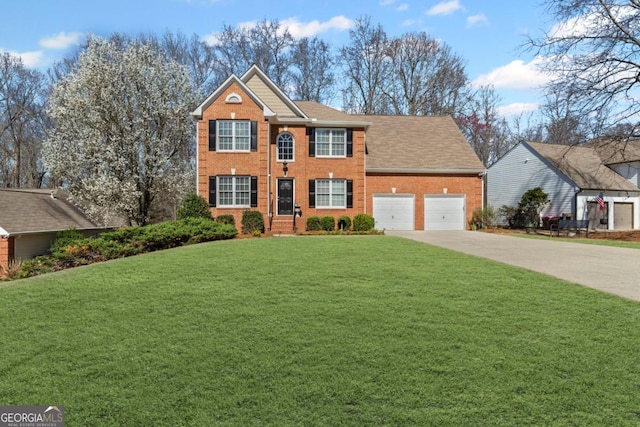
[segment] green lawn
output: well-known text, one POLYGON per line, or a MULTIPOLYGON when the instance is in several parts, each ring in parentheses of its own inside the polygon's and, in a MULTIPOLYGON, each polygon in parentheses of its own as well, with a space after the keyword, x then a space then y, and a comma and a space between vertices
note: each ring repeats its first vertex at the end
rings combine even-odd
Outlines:
POLYGON ((603 239, 598 239, 582 237, 560 237, 536 234, 531 234, 513 233, 512 236, 539 239, 544 239, 554 241, 561 241, 566 242, 588 244, 606 246, 618 247, 636 249, 640 249, 640 242, 634 241, 611 240, 603 239))
POLYGON ((232 240, 184 247, 61 272, 0 286, 0 405, 65 405, 67 426, 282 426, 293 425, 574 426, 638 426, 640 422, 640 305, 535 273, 389 236, 337 236, 232 240))

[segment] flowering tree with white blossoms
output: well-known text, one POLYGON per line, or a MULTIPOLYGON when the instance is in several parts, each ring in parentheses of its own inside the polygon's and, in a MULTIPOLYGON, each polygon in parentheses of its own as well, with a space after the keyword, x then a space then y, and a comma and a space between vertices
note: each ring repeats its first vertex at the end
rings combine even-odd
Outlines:
POLYGON ((156 48, 136 40, 122 44, 94 37, 71 72, 54 86, 50 99, 49 113, 56 124, 43 148, 43 158, 50 172, 67 185, 73 201, 80 204, 91 218, 104 225, 119 217, 131 224, 142 225, 148 223, 150 208, 159 192, 183 192, 189 169, 177 155, 189 142, 193 126, 189 114, 197 102, 196 91, 186 70, 175 62, 166 60, 156 48))

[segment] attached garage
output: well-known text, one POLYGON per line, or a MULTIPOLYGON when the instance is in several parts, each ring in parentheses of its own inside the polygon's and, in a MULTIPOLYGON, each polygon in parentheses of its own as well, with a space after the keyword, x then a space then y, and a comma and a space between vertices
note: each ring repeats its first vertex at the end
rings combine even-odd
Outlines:
POLYGON ((373 215, 375 222, 375 228, 379 230, 414 230, 415 218, 415 196, 403 194, 373 194, 373 215))
POLYGON ((624 230, 633 229, 633 203, 614 202, 614 230, 624 230))
POLYGON ((425 195, 424 206, 425 230, 466 230, 465 220, 466 216, 465 207, 465 195, 425 195))

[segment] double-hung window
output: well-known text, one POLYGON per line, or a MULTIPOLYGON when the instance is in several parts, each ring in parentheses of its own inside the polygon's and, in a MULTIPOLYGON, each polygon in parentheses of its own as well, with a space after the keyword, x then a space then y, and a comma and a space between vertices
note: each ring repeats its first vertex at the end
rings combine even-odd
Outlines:
POLYGON ((342 179, 331 180, 319 179, 315 181, 315 193, 316 198, 315 205, 318 208, 347 208, 347 181, 342 179))
POLYGON ((251 145, 251 122, 243 120, 217 120, 217 146, 219 151, 250 151, 251 145))
POLYGON ((315 132, 315 155, 318 157, 346 157, 347 152, 346 148, 347 144, 346 129, 317 129, 315 132))
POLYGON ((218 196, 217 207, 250 207, 251 203, 251 185, 249 176, 220 176, 217 178, 218 184, 217 192, 218 196))

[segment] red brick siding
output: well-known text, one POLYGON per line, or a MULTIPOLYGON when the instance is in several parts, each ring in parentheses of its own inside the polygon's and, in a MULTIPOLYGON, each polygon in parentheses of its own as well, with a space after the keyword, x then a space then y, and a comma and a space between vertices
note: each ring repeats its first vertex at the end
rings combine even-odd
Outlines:
POLYGON ((10 261, 14 256, 14 237, 5 238, 0 236, 0 266, 3 270, 7 267, 10 261))
POLYGON ((367 204, 366 213, 373 216, 373 193, 391 194, 394 186, 397 194, 414 194, 416 203, 415 208, 415 230, 424 230, 424 196, 444 194, 444 187, 449 195, 460 194, 466 195, 466 209, 467 223, 471 222, 471 217, 474 210, 482 206, 482 178, 476 175, 470 176, 461 175, 457 176, 446 175, 434 176, 399 175, 377 174, 366 176, 367 196, 367 204))
MULTIPOLYGON (((267 201, 265 196, 267 189, 267 144, 268 124, 264 119, 262 108, 254 102, 248 94, 244 93, 240 87, 234 83, 211 104, 203 113, 202 119, 198 123, 198 182, 199 194, 208 200, 209 194, 209 176, 231 175, 234 168, 236 175, 258 176, 258 208, 253 208, 263 212, 266 221, 267 201), (257 152, 243 153, 220 153, 216 151, 209 152, 208 143, 209 120, 230 120, 235 115, 235 120, 248 120, 257 121, 258 127, 258 147, 257 152), (239 104, 225 102, 226 97, 233 92, 240 94, 243 102, 239 104)), ((211 208, 211 212, 214 217, 225 214, 230 214, 234 215, 238 228, 240 228, 242 213, 245 209, 211 208)))
MULTIPOLYGON (((343 215, 353 216, 364 211, 364 132, 362 128, 353 130, 353 157, 337 158, 327 158, 309 157, 308 152, 309 138, 306 134, 306 127, 288 126, 286 131, 294 135, 295 149, 294 162, 288 162, 288 178, 293 178, 295 185, 294 191, 295 203, 300 205, 303 213, 302 222, 302 229, 306 224, 306 218, 313 216, 332 216, 337 218, 343 215), (353 181, 353 208, 337 209, 309 208, 309 181, 317 179, 329 179, 331 172, 334 179, 344 179, 353 181)), ((272 126, 272 135, 271 155, 272 163, 272 184, 271 189, 274 202, 274 223, 278 220, 289 219, 290 217, 279 218, 276 214, 277 178, 283 178, 282 163, 276 161, 277 155, 275 142, 277 135, 286 129, 282 126, 272 126)))
MULTIPOLYGON (((198 174, 199 194, 208 200, 209 190, 209 177, 219 175, 231 175, 231 169, 235 169, 235 175, 245 175, 258 176, 258 205, 255 209, 263 213, 265 225, 269 226, 268 211, 271 202, 273 207, 273 225, 283 231, 292 230, 292 216, 277 217, 277 179, 284 177, 281 162, 277 162, 277 155, 275 142, 278 134, 285 130, 285 126, 270 126, 264 118, 262 110, 237 84, 233 84, 203 112, 202 118, 198 123, 198 174), (208 148, 208 134, 209 120, 231 119, 234 112, 237 120, 253 120, 258 122, 258 151, 249 153, 221 153, 216 151, 210 152, 208 148), (243 99, 242 104, 227 104, 224 99, 232 92, 240 94, 243 99), (268 162, 271 162, 271 175, 268 182, 268 162)), ((364 132, 362 128, 353 130, 353 157, 341 158, 317 158, 308 156, 308 138, 305 125, 286 126, 287 131, 294 135, 294 161, 288 163, 288 178, 294 179, 294 192, 295 202, 301 206, 303 217, 298 220, 298 227, 303 229, 307 218, 314 215, 321 216, 330 215, 336 217, 347 214, 351 217, 365 210, 364 165, 365 161, 364 132), (346 179, 353 180, 353 209, 321 209, 309 208, 309 179, 329 178, 330 171, 335 179, 346 179)), ((211 208, 213 217, 225 214, 232 214, 235 218, 236 224, 240 229, 242 213, 245 209, 211 208)))

